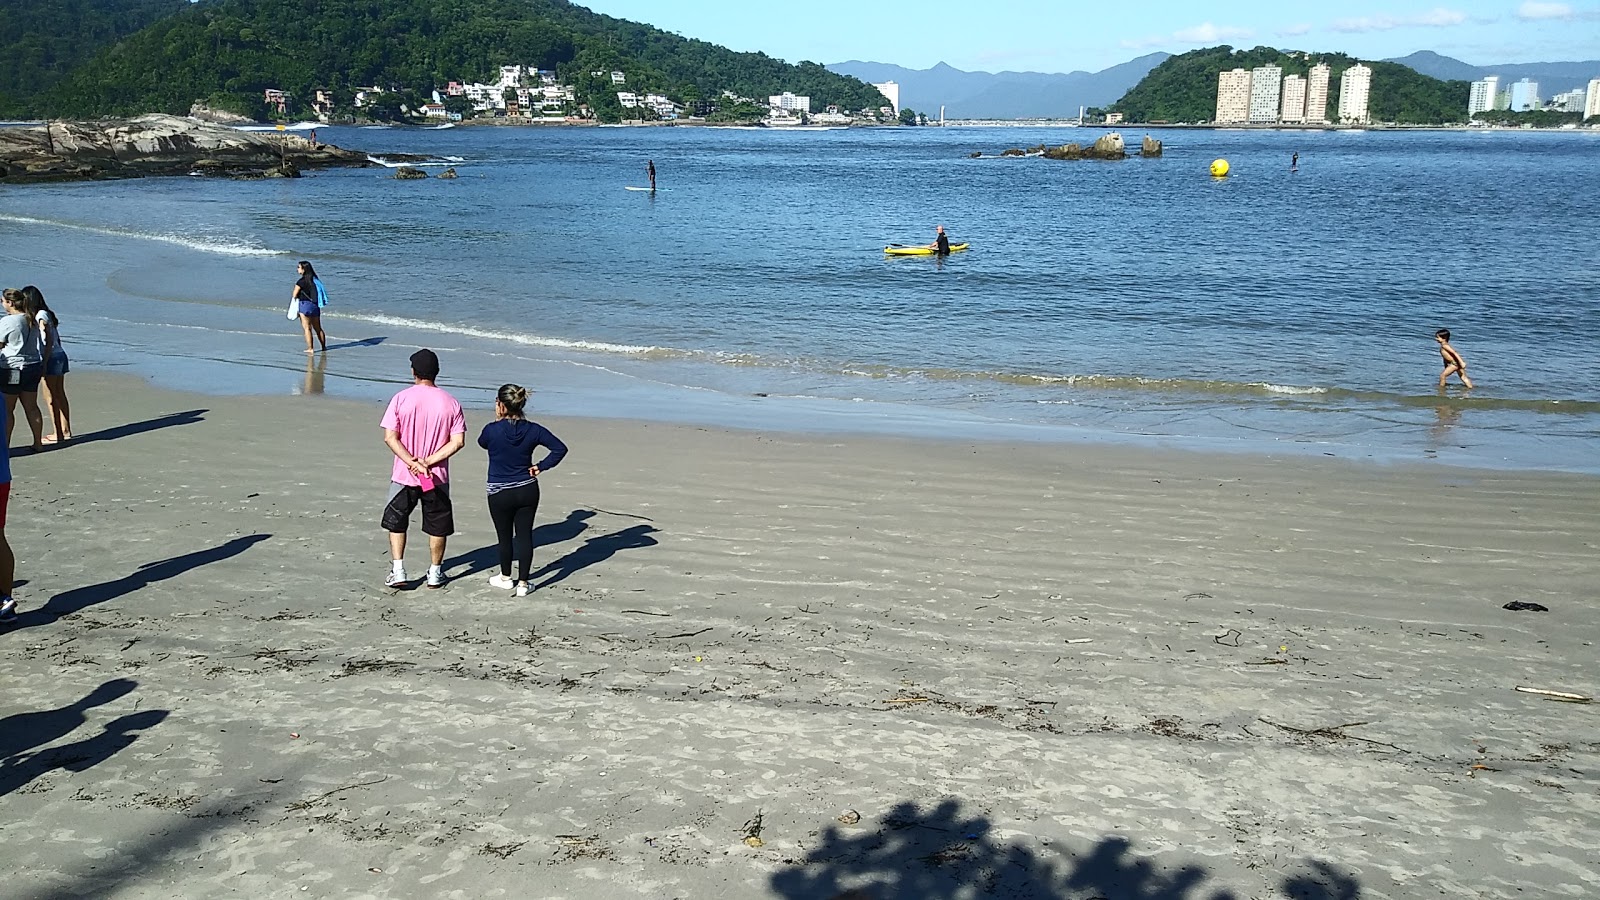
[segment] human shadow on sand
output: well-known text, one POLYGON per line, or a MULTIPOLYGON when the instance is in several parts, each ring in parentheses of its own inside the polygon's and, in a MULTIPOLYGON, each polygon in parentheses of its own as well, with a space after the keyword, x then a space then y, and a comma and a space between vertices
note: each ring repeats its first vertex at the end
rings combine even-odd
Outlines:
MULTIPOLYGON (((565 519, 537 526, 532 532, 532 543, 536 555, 540 547, 558 544, 574 539, 589 527, 588 520, 596 516, 596 511, 588 509, 575 509, 568 513, 565 519)), ((466 570, 452 574, 453 578, 463 577, 499 567, 498 545, 492 545, 461 554, 446 561, 445 566, 446 571, 452 571, 458 566, 466 566, 466 570)))
POLYGON ((536 588, 547 588, 590 566, 602 563, 621 551, 644 548, 657 545, 658 541, 650 535, 660 530, 650 525, 639 524, 614 532, 589 538, 581 545, 560 558, 551 562, 531 575, 530 581, 537 582, 539 578, 549 575, 544 581, 537 584, 536 588))
MULTIPOLYGON (((862 820, 854 827, 828 826, 810 852, 769 876, 774 895, 789 900, 923 900, 935 897, 1012 897, 1042 900, 1241 900, 1243 895, 1215 883, 1209 871, 1197 865, 1167 862, 1135 853, 1132 840, 1119 835, 1103 837, 1085 850, 1038 851, 995 835, 991 821, 980 815, 963 814, 959 800, 946 799, 930 810, 904 801, 875 821, 862 820)), ((1354 876, 1322 861, 1310 860, 1304 873, 1286 878, 1279 888, 1283 896, 1303 900, 1360 900, 1360 886, 1354 876)))
POLYGON ((0 720, 0 796, 4 796, 57 768, 79 773, 111 757, 137 740, 139 732, 160 723, 168 716, 167 710, 146 710, 120 717, 105 725, 100 734, 58 747, 46 746, 70 734, 86 723, 87 710, 109 703, 131 692, 138 684, 130 679, 115 679, 106 682, 78 701, 58 709, 12 715, 0 720))
POLYGON ((377 346, 383 343, 387 338, 381 336, 355 340, 351 340, 331 345, 323 349, 329 351, 359 347, 372 346, 377 346))
POLYGON ((119 439, 171 427, 200 423, 208 409, 195 409, 168 414, 144 421, 123 424, 93 432, 74 435, 68 446, 75 446, 93 442, 119 439))
POLYGON ((135 592, 151 584, 176 577, 194 569, 238 555, 258 543, 269 538, 269 534, 255 534, 232 539, 221 545, 141 566, 131 574, 115 580, 73 589, 55 595, 41 607, 21 612, 12 628, 25 628, 48 624, 92 606, 135 592))

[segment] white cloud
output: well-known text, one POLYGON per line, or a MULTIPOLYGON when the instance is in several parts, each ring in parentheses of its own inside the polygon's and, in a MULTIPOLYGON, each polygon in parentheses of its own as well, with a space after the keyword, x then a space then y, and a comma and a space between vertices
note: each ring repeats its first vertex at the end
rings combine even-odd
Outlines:
POLYGON ((1517 18, 1526 20, 1573 19, 1576 15, 1574 9, 1566 3, 1550 2, 1540 2, 1540 0, 1525 0, 1517 10, 1517 18))
POLYGON ((1199 25, 1182 29, 1166 35, 1159 35, 1136 39, 1127 39, 1120 41, 1121 46, 1128 49, 1143 49, 1177 43, 1186 44, 1215 44, 1252 38, 1256 33, 1251 29, 1233 26, 1218 26, 1208 21, 1199 25))
POLYGON ((1285 37, 1290 37, 1301 36, 1310 33, 1313 29, 1313 25, 1301 23, 1284 27, 1277 30, 1276 34, 1285 37))
POLYGON ((1460 25, 1468 22, 1468 16, 1462 12, 1441 7, 1423 13, 1405 16, 1380 15, 1341 19, 1330 24, 1329 28, 1335 32, 1356 33, 1391 30, 1412 27, 1447 27, 1460 25))

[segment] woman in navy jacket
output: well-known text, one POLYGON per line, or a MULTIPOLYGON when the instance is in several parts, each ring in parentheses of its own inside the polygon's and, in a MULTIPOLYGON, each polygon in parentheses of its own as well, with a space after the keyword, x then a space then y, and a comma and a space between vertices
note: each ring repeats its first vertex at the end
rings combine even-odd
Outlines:
POLYGON ((485 426, 478 440, 479 445, 488 451, 488 508, 497 533, 500 572, 488 580, 493 587, 514 589, 516 596, 526 596, 530 592, 529 577, 532 560, 532 526, 540 497, 538 475, 558 465, 568 451, 567 446, 546 428, 523 417, 528 390, 509 382, 499 389, 496 402, 496 420, 485 426), (536 465, 531 458, 540 445, 548 451, 536 465), (514 581, 510 576, 514 556, 518 566, 518 576, 514 581))

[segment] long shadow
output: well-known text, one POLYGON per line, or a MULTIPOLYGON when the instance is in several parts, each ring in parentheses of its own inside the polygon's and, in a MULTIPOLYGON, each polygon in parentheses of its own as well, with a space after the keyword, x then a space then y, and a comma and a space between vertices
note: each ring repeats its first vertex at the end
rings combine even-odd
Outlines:
POLYGON ((233 539, 219 546, 190 553, 142 566, 133 573, 116 580, 74 589, 55 595, 41 607, 21 613, 12 628, 24 628, 50 624, 65 616, 78 612, 88 607, 135 592, 151 584, 178 576, 194 569, 238 555, 259 542, 270 538, 269 534, 256 534, 233 539))
POLYGON ((120 717, 105 725, 100 734, 69 744, 40 751, 0 767, 0 796, 4 796, 26 785, 35 779, 55 769, 82 772, 108 759, 138 740, 139 733, 160 723, 170 714, 168 710, 147 710, 120 717))
MULTIPOLYGON (((587 521, 596 515, 595 511, 587 509, 574 509, 563 520, 547 523, 532 529, 532 541, 536 554, 539 547, 553 545, 574 539, 589 527, 587 521)), ((445 564, 446 572, 463 565, 467 567, 464 571, 452 574, 453 578, 466 577, 499 566, 497 545, 491 545, 449 558, 445 564)))
POLYGON ((80 727, 86 720, 86 710, 108 703, 133 691, 138 683, 125 677, 107 681, 76 702, 58 709, 16 714, 0 719, 0 764, 6 764, 27 751, 55 741, 80 727))
POLYGON ((387 338, 380 336, 363 339, 348 341, 328 346, 326 349, 328 351, 368 346, 376 346, 382 344, 387 338))
POLYGON ((615 532, 588 538, 585 543, 532 574, 529 580, 536 581, 549 572, 549 577, 537 584, 537 588, 549 587, 588 567, 605 561, 621 551, 644 548, 657 545, 658 541, 649 535, 660 530, 652 526, 640 524, 615 532))
POLYGON ((69 447, 98 441, 115 440, 169 427, 195 424, 202 421, 207 409, 197 409, 168 414, 144 421, 125 424, 85 434, 74 435, 69 447))
MULTIPOLYGON (((904 801, 879 819, 848 830, 829 825, 809 854, 772 874, 768 883, 777 896, 791 900, 923 900, 927 898, 989 896, 1063 900, 1096 897, 1106 900, 1238 900, 1239 894, 1213 883, 1209 871, 1197 865, 1161 865, 1134 852, 1131 840, 1120 836, 1103 837, 1085 852, 1042 853, 994 836, 992 824, 984 816, 963 814, 959 800, 946 799, 929 811, 904 801)), ((1298 900, 1359 900, 1361 890, 1353 876, 1313 859, 1311 875, 1287 878, 1279 889, 1298 900)))

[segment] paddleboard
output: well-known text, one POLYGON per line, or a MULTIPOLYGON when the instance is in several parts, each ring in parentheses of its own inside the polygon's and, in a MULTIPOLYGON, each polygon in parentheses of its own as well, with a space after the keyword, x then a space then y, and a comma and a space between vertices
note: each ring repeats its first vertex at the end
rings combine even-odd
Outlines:
POLYGON ((665 192, 670 189, 654 189, 642 186, 626 186, 625 189, 629 191, 644 192, 665 192))
MULTIPOLYGON (((892 256, 931 256, 936 253, 933 249, 926 246, 913 246, 891 245, 884 248, 884 254, 892 256)), ((967 243, 950 244, 950 249, 952 253, 965 251, 971 246, 967 243)))
POLYGON ((288 305, 287 314, 287 319, 291 321, 295 320, 298 316, 298 300, 292 299, 288 305))

